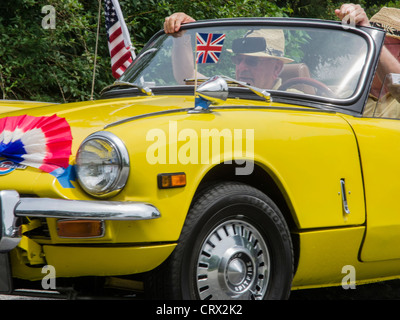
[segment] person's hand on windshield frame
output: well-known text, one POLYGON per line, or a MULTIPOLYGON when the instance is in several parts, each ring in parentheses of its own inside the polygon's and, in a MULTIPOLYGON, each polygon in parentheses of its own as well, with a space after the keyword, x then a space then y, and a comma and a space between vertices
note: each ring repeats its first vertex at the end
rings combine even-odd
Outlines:
POLYGON ((368 17, 365 12, 363 8, 359 5, 351 4, 343 4, 340 9, 336 9, 335 12, 336 16, 342 21, 346 22, 348 24, 353 23, 356 25, 362 26, 366 27, 371 25, 370 24, 368 17))
POLYGON ((164 27, 164 32, 168 34, 175 33, 179 31, 182 24, 188 23, 197 21, 188 15, 182 12, 177 12, 165 18, 164 27))

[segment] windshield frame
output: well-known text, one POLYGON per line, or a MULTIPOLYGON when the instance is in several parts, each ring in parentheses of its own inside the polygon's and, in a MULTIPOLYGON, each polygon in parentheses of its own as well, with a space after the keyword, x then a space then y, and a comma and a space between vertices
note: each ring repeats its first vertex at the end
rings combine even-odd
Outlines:
MULTIPOLYGON (((365 39, 367 46, 366 59, 356 88, 351 96, 343 99, 325 97, 303 93, 297 93, 274 90, 268 90, 271 94, 274 101, 309 106, 327 108, 337 107, 348 113, 361 113, 368 95, 379 59, 380 52, 383 45, 385 31, 370 27, 344 27, 341 22, 312 19, 294 18, 228 18, 230 19, 201 20, 187 24, 181 26, 181 30, 188 30, 190 29, 231 26, 260 26, 264 27, 301 28, 330 29, 353 33, 365 39)), ((152 37, 141 51, 141 53, 145 53, 154 41, 159 37, 165 34, 162 29, 152 37)), ((158 91, 166 92, 168 88, 172 88, 175 93, 179 87, 194 87, 190 85, 183 86, 179 85, 177 86, 155 87, 152 89, 156 95, 158 91)), ((187 94, 191 92, 182 88, 182 93, 187 94)), ((136 59, 140 59, 141 54, 139 54, 136 59)), ((236 92, 243 90, 232 90, 236 92)), ((249 99, 248 94, 245 98, 249 99)))

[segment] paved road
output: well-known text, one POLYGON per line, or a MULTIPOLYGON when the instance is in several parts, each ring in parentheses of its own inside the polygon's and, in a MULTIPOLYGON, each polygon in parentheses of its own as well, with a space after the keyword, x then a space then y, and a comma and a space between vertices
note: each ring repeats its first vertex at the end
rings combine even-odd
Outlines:
POLYGON ((43 298, 39 298, 27 297, 21 296, 5 295, 0 295, 0 300, 31 300, 35 299, 33 300, 39 300, 43 298))
POLYGON ((25 296, 11 295, 0 295, 0 300, 54 300, 54 298, 45 298, 29 296, 25 296))
MULTIPOLYGON (((393 280, 379 283, 358 286, 353 290, 351 289, 345 290, 341 287, 327 288, 293 291, 289 300, 400 300, 400 280, 393 280)), ((20 296, 0 295, 0 300, 51 300, 48 298, 39 298, 20 296)))
POLYGON ((391 280, 393 281, 388 281, 365 285, 359 285, 354 289, 348 289, 346 290, 341 287, 326 288, 307 290, 303 290, 293 291, 290 300, 400 300, 400 280, 391 280))

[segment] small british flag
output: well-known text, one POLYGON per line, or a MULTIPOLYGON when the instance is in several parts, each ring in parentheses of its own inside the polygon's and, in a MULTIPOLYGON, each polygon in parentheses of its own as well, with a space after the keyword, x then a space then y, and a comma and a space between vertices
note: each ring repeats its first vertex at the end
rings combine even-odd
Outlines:
POLYGON ((196 34, 197 43, 197 47, 196 49, 197 53, 196 62, 197 64, 206 63, 217 63, 219 59, 223 46, 225 38, 225 34, 201 33, 196 34))

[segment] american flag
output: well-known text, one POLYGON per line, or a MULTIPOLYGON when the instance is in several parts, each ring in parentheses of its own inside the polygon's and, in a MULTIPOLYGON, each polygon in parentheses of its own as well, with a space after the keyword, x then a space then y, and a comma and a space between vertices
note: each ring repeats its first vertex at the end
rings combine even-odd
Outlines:
POLYGON ((219 59, 222 49, 225 38, 225 34, 201 33, 196 33, 197 44, 196 49, 197 53, 196 64, 204 63, 217 63, 219 59))
POLYGON ((127 27, 126 26, 118 0, 104 0, 105 19, 108 41, 108 45, 111 58, 112 74, 116 79, 120 78, 136 56, 134 52, 127 27))

